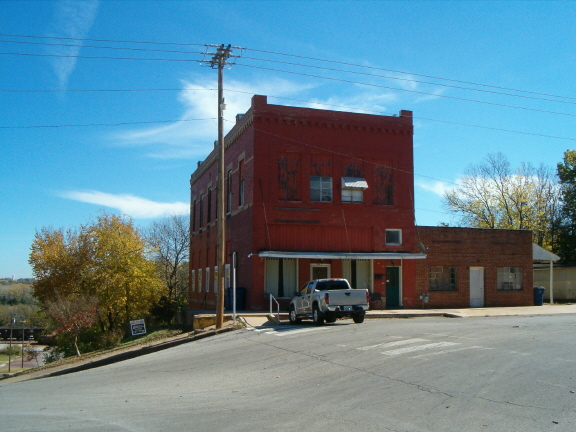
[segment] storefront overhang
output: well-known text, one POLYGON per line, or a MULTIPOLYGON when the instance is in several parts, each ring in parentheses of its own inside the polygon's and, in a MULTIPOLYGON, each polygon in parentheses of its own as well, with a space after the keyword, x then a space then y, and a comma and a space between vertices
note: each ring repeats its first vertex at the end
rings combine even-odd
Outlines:
POLYGON ((385 252, 363 253, 329 252, 308 252, 286 251, 260 251, 257 256, 264 258, 287 258, 310 259, 330 259, 353 260, 378 260, 401 259, 425 259, 427 254, 423 254, 404 252, 385 252))

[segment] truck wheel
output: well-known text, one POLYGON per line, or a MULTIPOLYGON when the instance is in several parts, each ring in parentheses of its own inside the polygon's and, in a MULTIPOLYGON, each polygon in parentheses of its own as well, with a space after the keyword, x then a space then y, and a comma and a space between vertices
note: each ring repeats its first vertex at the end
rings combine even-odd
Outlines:
POLYGON ((317 304, 314 304, 313 309, 313 320, 315 325, 320 326, 324 324, 324 315, 319 309, 317 304))
POLYGON ((289 319, 291 324, 297 324, 301 322, 301 320, 297 315, 294 306, 291 306, 290 308, 289 315, 289 319))
POLYGON ((358 324, 364 322, 365 314, 363 313, 358 313, 360 314, 356 314, 352 316, 354 323, 358 324))
POLYGON ((328 318, 329 317, 325 318, 325 322, 328 323, 332 323, 336 322, 337 318, 336 317, 332 317, 328 318))

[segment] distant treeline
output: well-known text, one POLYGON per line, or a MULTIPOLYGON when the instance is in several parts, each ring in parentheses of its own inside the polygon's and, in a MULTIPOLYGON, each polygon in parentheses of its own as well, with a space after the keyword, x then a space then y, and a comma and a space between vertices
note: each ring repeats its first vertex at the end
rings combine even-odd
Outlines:
POLYGON ((20 284, 31 285, 34 283, 35 279, 31 278, 23 278, 15 280, 11 278, 0 278, 0 285, 5 285, 20 284))
POLYGON ((0 289, 0 305, 8 305, 12 306, 21 304, 26 305, 32 305, 37 303, 36 299, 33 298, 32 293, 32 288, 28 285, 19 284, 21 285, 13 285, 0 289))

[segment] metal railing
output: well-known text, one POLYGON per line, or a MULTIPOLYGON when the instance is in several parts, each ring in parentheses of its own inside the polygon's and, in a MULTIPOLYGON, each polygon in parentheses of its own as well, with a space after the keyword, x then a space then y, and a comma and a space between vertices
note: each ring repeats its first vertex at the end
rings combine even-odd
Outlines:
POLYGON ((280 318, 280 307, 279 303, 274 296, 270 293, 268 293, 269 297, 270 313, 272 315, 274 314, 273 309, 273 300, 276 304, 277 310, 277 315, 278 321, 280 318))

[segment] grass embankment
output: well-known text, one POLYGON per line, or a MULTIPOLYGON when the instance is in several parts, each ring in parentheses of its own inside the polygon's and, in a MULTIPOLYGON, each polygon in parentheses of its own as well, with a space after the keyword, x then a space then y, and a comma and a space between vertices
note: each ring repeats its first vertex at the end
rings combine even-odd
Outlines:
MULTIPOLYGON (((169 340, 175 337, 182 336, 188 333, 178 329, 159 329, 151 332, 144 336, 136 337, 131 336, 121 341, 120 344, 114 347, 86 353, 82 353, 81 357, 69 357, 37 367, 25 367, 24 370, 29 371, 76 363, 88 359, 94 359, 101 356, 140 346, 146 346, 169 340)), ((0 361, 0 374, 8 373, 8 355, 0 354, 0 361)), ((22 357, 12 355, 12 362, 11 373, 19 372, 23 370, 21 367, 14 367, 19 364, 15 360, 22 357)))

